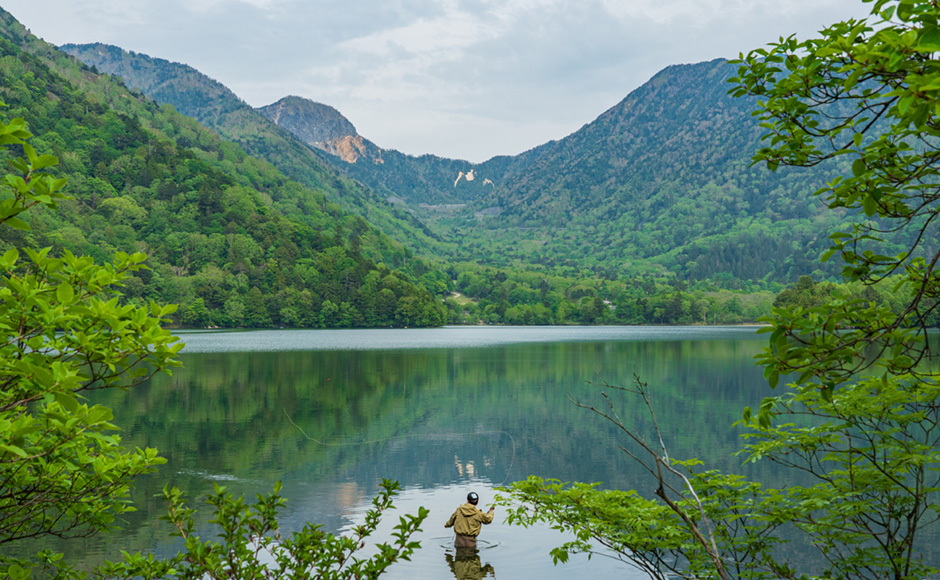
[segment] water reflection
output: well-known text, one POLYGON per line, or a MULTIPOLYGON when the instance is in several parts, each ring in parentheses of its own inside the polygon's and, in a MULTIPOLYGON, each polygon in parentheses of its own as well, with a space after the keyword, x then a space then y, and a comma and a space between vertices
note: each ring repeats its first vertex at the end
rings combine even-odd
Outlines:
POLYGON ((455 554, 446 553, 445 559, 452 573, 457 580, 481 580, 486 576, 490 576, 495 577, 495 569, 489 562, 481 566, 480 552, 478 548, 457 548, 455 554))
MULTIPOLYGON (((629 384, 635 372, 651 385, 661 427, 675 457, 699 457, 718 469, 740 470, 740 459, 730 455, 740 442, 729 427, 745 405, 754 406, 767 392, 760 372, 751 361, 764 342, 749 329, 599 329, 436 329, 425 331, 321 331, 187 335, 187 341, 201 345, 183 351, 184 367, 129 392, 96 392, 96 401, 111 407, 128 446, 157 447, 169 462, 157 475, 139 479, 134 498, 139 511, 129 515, 119 546, 97 539, 59 549, 89 558, 114 557, 117 549, 171 551, 179 547, 167 541, 168 526, 158 520, 166 508, 153 498, 166 483, 185 489, 195 508, 216 482, 250 499, 282 480, 288 504, 280 519, 283 532, 299 529, 310 520, 335 533, 361 522, 382 478, 399 480, 405 490, 396 502, 401 513, 416 513, 421 505, 432 511, 418 538, 422 546, 411 561, 394 565, 386 578, 439 578, 451 576, 452 538, 440 539, 441 525, 470 489, 492 497, 495 486, 535 475, 571 481, 603 482, 604 487, 644 489, 645 477, 618 449, 618 430, 571 404, 569 397, 589 401, 602 389, 589 381, 629 384)), ((548 551, 566 540, 550 527, 523 529, 507 526, 498 518, 485 529, 484 561, 505 578, 621 577, 624 566, 604 559, 573 559, 564 566, 554 567, 548 551)), ((614 395, 625 421, 642 431, 652 428, 639 401, 614 395)), ((390 538, 397 515, 374 538, 390 538)), ((205 535, 212 535, 204 509, 200 514, 205 535)))

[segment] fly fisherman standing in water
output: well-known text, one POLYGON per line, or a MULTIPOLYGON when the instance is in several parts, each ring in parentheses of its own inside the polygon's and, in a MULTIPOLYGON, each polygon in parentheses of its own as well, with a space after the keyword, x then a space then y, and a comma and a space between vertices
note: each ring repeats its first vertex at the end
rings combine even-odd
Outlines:
POLYGON ((455 548, 476 548, 477 538, 481 530, 481 524, 489 524, 493 521, 495 508, 491 507, 486 514, 476 507, 479 501, 479 496, 474 492, 470 492, 467 497, 467 503, 459 507, 443 526, 447 528, 454 527, 456 533, 455 548))

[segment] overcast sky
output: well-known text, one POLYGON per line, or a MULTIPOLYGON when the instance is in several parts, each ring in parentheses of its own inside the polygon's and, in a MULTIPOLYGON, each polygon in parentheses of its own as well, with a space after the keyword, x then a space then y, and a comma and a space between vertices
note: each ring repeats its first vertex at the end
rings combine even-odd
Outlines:
POLYGON ((480 162, 498 154, 516 154, 552 139, 561 138, 589 122, 668 65, 732 57, 792 33, 804 37, 837 20, 867 15, 866 5, 859 0, 147 0, 0 0, 1 5, 35 34, 54 44, 101 42, 192 66, 229 87, 249 104, 261 107, 291 93, 334 106, 354 124, 360 134, 382 146, 417 155, 427 153, 480 162))

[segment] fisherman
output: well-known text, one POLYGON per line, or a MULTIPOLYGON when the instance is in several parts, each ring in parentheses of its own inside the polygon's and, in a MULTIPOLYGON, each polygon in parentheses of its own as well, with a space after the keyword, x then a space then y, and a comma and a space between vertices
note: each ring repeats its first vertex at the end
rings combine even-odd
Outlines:
POLYGON ((470 492, 467 497, 467 503, 459 507, 443 526, 447 528, 454 527, 456 533, 455 548, 476 548, 477 538, 481 530, 481 524, 489 524, 493 521, 495 508, 491 507, 486 514, 476 507, 479 501, 479 496, 474 492, 470 492))

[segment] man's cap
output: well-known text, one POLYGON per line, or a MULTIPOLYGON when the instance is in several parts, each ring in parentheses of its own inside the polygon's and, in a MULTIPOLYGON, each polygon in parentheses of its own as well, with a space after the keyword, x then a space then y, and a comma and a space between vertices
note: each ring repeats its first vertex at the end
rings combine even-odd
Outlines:
POLYGON ((467 496, 467 501, 473 505, 477 505, 479 498, 478 494, 474 492, 470 492, 467 496))

